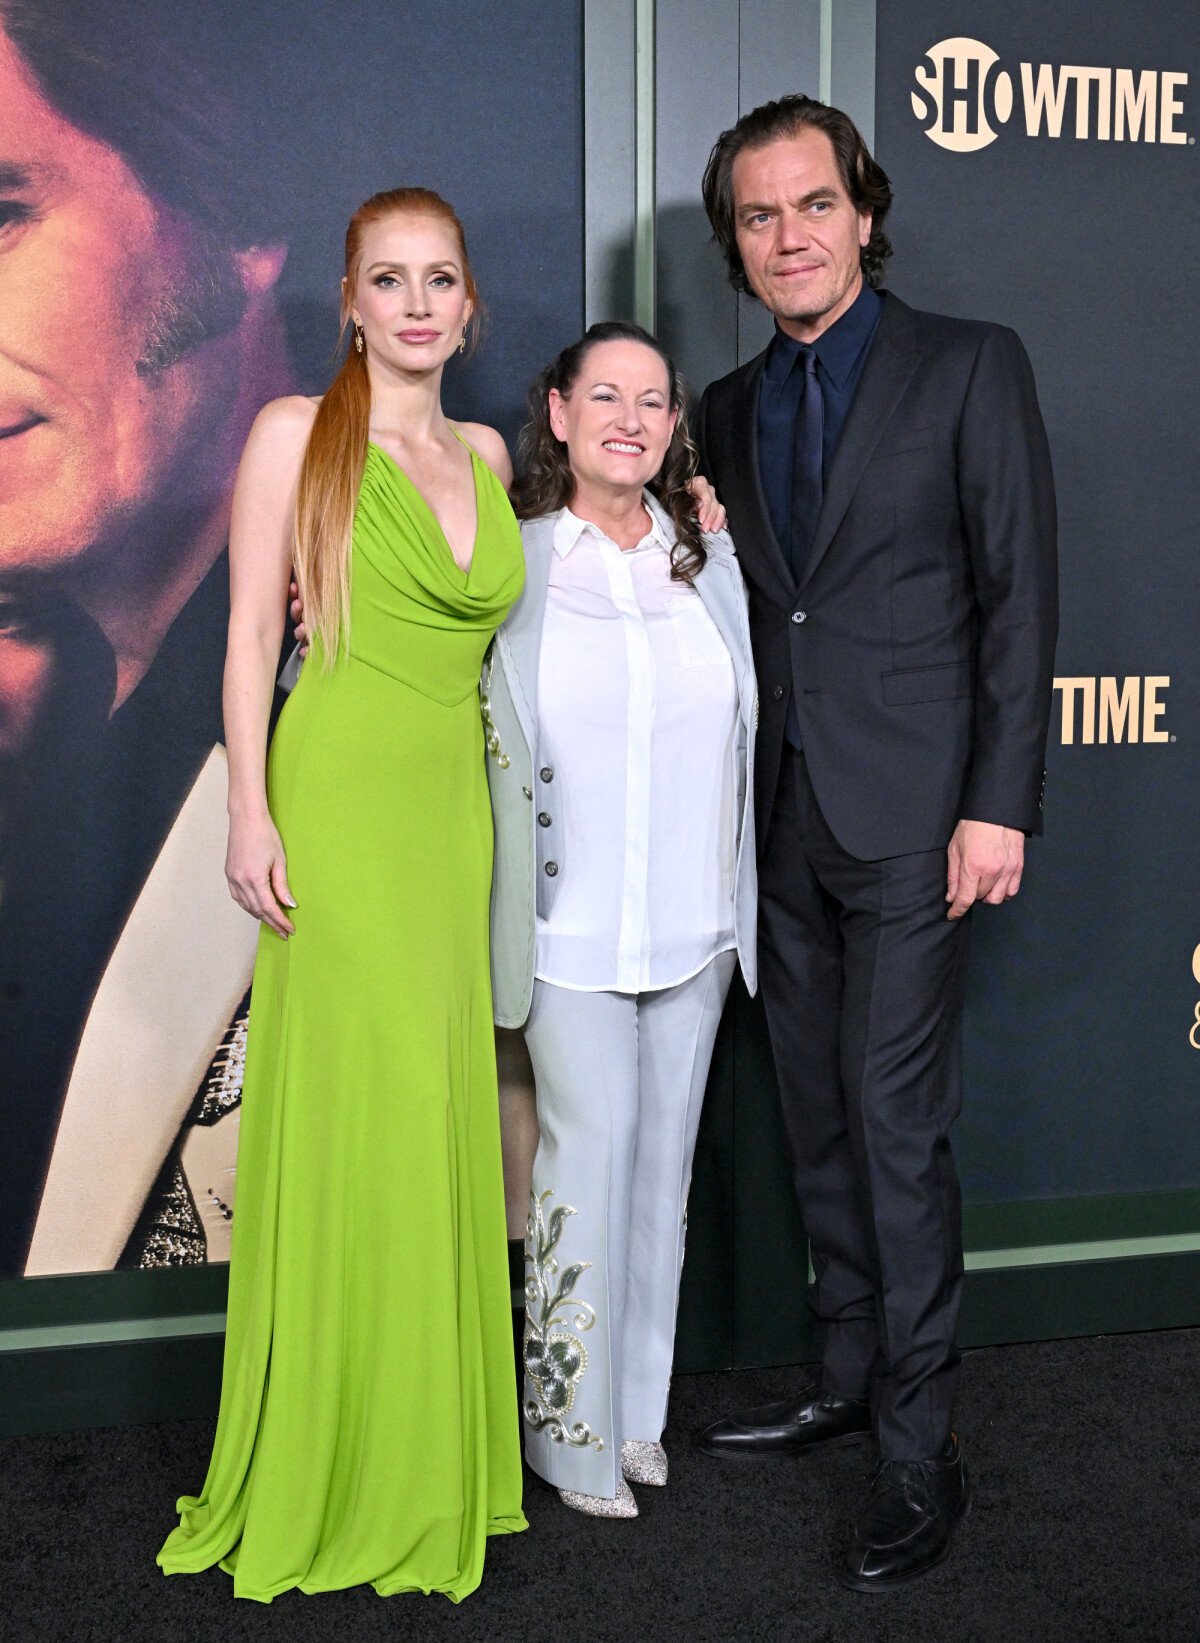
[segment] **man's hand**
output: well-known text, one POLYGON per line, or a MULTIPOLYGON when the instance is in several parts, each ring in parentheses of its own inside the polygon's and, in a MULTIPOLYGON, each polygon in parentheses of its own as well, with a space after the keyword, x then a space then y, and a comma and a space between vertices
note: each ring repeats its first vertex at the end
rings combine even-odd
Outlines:
POLYGON ((724 529, 727 518, 726 510, 717 498, 716 493, 708 479, 701 475, 697 475, 687 484, 696 505, 696 517, 702 531, 709 533, 715 533, 724 529))
POLYGON ((979 900, 995 906, 1016 895, 1020 887, 1024 858, 1024 833, 1001 825, 964 819, 959 822, 949 845, 946 901, 950 904, 948 916, 951 920, 959 919, 979 900))
POLYGON ((300 596, 297 582, 293 579, 289 584, 290 614, 295 626, 295 639, 300 648, 300 654, 302 658, 307 656, 309 648, 308 633, 303 620, 303 604, 300 596))

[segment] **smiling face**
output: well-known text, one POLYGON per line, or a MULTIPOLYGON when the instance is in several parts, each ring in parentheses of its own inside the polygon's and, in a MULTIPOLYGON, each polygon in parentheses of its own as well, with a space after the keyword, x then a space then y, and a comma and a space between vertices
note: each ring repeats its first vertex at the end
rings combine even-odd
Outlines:
POLYGON ((457 349, 472 312, 457 235, 450 223, 431 215, 396 213, 369 225, 364 231, 349 312, 354 323, 362 326, 369 367, 423 374, 441 367, 457 349))
POLYGON ((750 288, 778 320, 782 330, 802 341, 812 341, 850 307, 862 286, 860 252, 870 239, 872 214, 858 212, 845 189, 830 138, 817 128, 803 127, 793 135, 738 153, 732 165, 735 234, 750 288))
POLYGON ((59 572, 129 538, 147 508, 174 498, 219 497, 230 475, 210 473, 215 431, 223 427, 239 385, 233 337, 245 299, 232 253, 217 259, 191 223, 157 206, 116 151, 66 122, 46 100, 6 35, 0 30, 0 585, 30 573, 59 572))
POLYGON ((662 468, 679 413, 670 404, 670 385, 666 364, 655 350, 635 340, 615 340, 594 344, 586 353, 568 397, 551 388, 549 395, 549 415, 552 432, 565 446, 577 490, 638 493, 662 468))

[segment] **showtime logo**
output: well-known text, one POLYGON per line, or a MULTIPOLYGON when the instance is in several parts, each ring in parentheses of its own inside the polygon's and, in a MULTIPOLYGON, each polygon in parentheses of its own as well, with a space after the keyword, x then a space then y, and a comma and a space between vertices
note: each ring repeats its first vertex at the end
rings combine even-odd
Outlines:
MULTIPOLYGON (((1061 139, 1068 113, 1074 116, 1066 130, 1076 138, 1184 145, 1192 140, 1180 125, 1184 110, 1179 94, 1189 79, 1186 73, 1101 67, 1020 63, 1019 68, 1020 102, 1027 136, 1061 139)), ((999 66, 999 54, 982 42, 966 37, 951 37, 934 45, 914 71, 918 89, 910 93, 913 111, 933 143, 957 153, 974 152, 991 144, 1010 119, 1018 100, 1013 75, 999 66)))
POLYGON ((1173 742, 1175 738, 1160 722, 1166 712, 1166 703, 1161 699, 1170 685, 1170 676, 1081 676, 1054 678, 1054 690, 1061 692, 1061 741, 1063 745, 1083 744, 1138 743, 1148 744, 1173 742))

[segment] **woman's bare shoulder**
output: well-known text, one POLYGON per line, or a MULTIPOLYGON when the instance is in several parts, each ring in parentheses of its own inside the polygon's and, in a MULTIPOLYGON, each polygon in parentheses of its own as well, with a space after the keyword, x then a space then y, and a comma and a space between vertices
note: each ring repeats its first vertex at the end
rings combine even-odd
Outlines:
POLYGON ((320 402, 318 398, 293 393, 270 401, 258 412, 251 434, 259 441, 280 445, 304 444, 311 432, 320 402))
POLYGON ((487 425, 470 422, 458 422, 454 425, 461 436, 502 480, 506 487, 512 482, 512 463, 505 441, 498 431, 487 425))

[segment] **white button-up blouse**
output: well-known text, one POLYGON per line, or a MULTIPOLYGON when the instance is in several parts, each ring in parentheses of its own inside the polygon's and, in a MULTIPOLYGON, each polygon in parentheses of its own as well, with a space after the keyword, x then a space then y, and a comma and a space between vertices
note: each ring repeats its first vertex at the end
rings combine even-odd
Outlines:
POLYGON ((647 535, 633 550, 623 551, 597 527, 562 509, 556 521, 539 667, 539 748, 554 768, 566 866, 548 918, 538 921, 535 974, 542 980, 573 989, 636 992, 673 986, 695 974, 719 952, 735 947, 733 904, 736 834, 733 746, 738 708, 735 672, 725 642, 695 589, 670 579, 671 541, 652 513, 647 535))

